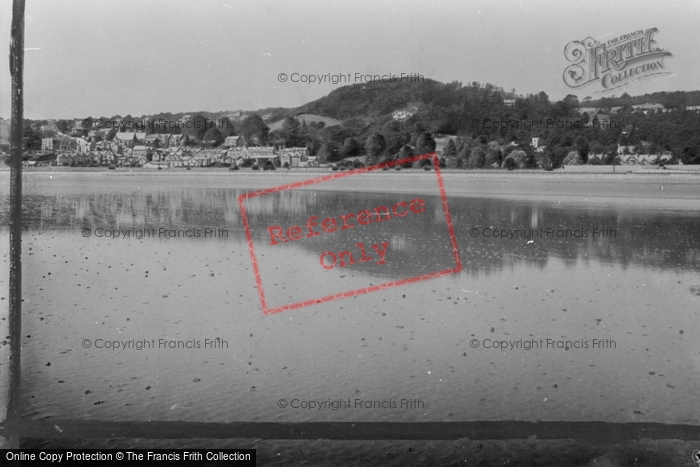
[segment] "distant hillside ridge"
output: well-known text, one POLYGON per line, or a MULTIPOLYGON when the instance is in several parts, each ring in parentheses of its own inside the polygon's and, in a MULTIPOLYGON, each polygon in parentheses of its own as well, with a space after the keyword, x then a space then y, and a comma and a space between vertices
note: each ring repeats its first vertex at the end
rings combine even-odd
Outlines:
POLYGON ((616 96, 604 97, 597 99, 592 99, 590 96, 580 97, 580 107, 591 107, 606 108, 619 107, 627 105, 659 104, 668 109, 678 109, 683 107, 700 105, 700 91, 694 91, 656 92, 637 96, 631 96, 625 93, 618 97, 616 96))
MULTIPOLYGON (((332 118, 319 115, 311 114, 300 114, 293 117, 300 123, 298 124, 306 123, 307 125, 311 123, 317 123, 321 122, 327 127, 337 126, 342 124, 342 121, 332 118)), ((282 130, 284 119, 281 119, 269 125, 270 131, 282 130)))

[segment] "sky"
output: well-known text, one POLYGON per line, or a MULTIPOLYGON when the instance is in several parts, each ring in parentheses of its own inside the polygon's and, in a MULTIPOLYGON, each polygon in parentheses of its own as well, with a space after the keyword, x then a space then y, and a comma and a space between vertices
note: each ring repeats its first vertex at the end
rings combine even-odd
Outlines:
MULTIPOLYGON (((555 101, 569 94, 596 98, 617 93, 600 93, 601 86, 571 90, 561 78, 568 64, 563 50, 569 42, 590 37, 600 41, 656 26, 656 45, 673 55, 665 59, 668 74, 637 81, 616 92, 637 95, 653 91, 700 90, 700 52, 699 43, 700 3, 696 0, 657 1, 641 0, 590 0, 573 2, 534 0, 469 1, 367 0, 339 1, 317 0, 148 0, 27 0, 25 22, 25 119, 104 117, 202 111, 255 110, 270 107, 296 107, 324 96, 337 87, 354 83, 355 74, 399 75, 413 73, 443 82, 488 83, 523 94, 545 92, 555 101), (352 81, 338 84, 291 82, 303 75, 349 74, 352 81), (280 73, 287 74, 287 82, 280 82, 280 73)), ((0 49, 9 51, 12 0, 0 0, 0 49)), ((0 75, 0 117, 10 117, 10 68, 5 58, 0 75)))

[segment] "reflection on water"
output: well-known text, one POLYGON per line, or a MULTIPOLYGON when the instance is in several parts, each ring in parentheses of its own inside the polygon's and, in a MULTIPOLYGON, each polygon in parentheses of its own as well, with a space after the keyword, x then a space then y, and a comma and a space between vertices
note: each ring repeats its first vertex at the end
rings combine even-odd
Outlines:
MULTIPOLYGON (((522 263, 531 266, 545 267, 549 258, 558 258, 570 265, 580 262, 598 261, 617 264, 625 268, 631 265, 669 269, 700 270, 700 218, 693 212, 632 210, 617 206, 571 207, 552 202, 454 198, 449 203, 465 271, 476 273, 489 273, 522 263), (497 238, 504 230, 509 238, 497 238), (476 237, 471 234, 471 229, 479 230, 476 237), (568 230, 568 236, 558 236, 568 230)), ((238 200, 239 190, 178 188, 152 190, 114 191, 86 194, 26 195, 24 201, 24 224, 26 230, 77 230, 84 227, 130 229, 162 227, 172 229, 202 226, 227 228, 232 238, 245 240, 238 200)), ((309 216, 316 215, 321 219, 405 200, 407 195, 351 194, 289 190, 247 200, 246 209, 257 246, 266 244, 269 240, 266 228, 272 225, 290 226, 304 223, 309 216)), ((387 235, 393 249, 411 256, 417 265, 432 261, 423 255, 425 244, 439 234, 442 242, 449 242, 444 226, 445 219, 438 196, 422 196, 428 204, 428 215, 409 216, 383 223, 381 228, 387 235)), ((326 242, 297 242, 299 248, 313 248, 312 252, 317 255, 331 247, 326 242)), ((0 229, 7 229, 7 209, 4 205, 0 215, 0 229)), ((362 241, 366 228, 353 240, 362 241)), ((444 264, 450 260, 449 254, 442 258, 444 264)), ((401 277, 400 271, 394 271, 395 278, 401 277)), ((333 236, 322 236, 329 242, 333 236)))
MULTIPOLYGON (((127 420, 244 421, 347 421, 570 420, 655 421, 698 424, 700 419, 687 409, 700 403, 696 388, 700 367, 700 347, 692 332, 699 316, 698 296, 690 292, 700 281, 700 216, 691 212, 519 200, 452 198, 449 202, 463 265, 463 273, 270 316, 261 313, 238 203, 239 189, 173 188, 166 177, 149 187, 94 186, 87 189, 51 185, 51 191, 27 188, 25 200, 23 278, 23 413, 32 418, 127 420), (419 410, 296 411, 277 407, 279 398, 392 400, 420 398, 426 404, 419 410), (82 229, 206 228, 228 229, 228 238, 122 239, 83 237, 82 229), (617 347, 603 350, 488 349, 471 345, 474 338, 482 342, 557 339, 573 342, 612 339, 617 347), (84 341, 199 341, 201 348, 111 350, 82 345, 84 341), (587 231, 587 237, 538 236, 525 239, 527 229, 587 231), (518 238, 486 238, 484 233, 521 231, 518 238), (204 342, 218 338, 227 341, 227 348, 204 348, 204 342), (617 234, 593 236, 593 228, 617 234)), ((251 200, 246 205, 265 284, 285 303, 320 286, 338 292, 453 266, 440 200, 426 195, 427 212, 347 231, 344 236, 322 235, 278 248, 270 245, 266 228, 271 225, 303 225, 310 215, 334 216, 412 199, 411 195, 291 190, 251 200), (309 280, 322 252, 369 240, 390 242, 387 266, 359 264, 309 280)), ((0 212, 0 241, 7 246, 7 204, 3 199, 0 212)))

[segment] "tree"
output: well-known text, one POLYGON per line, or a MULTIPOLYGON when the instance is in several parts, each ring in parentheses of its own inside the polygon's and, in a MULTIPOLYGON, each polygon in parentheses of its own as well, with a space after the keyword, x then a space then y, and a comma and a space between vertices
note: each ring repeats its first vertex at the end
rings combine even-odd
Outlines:
POLYGON ((372 160, 378 160, 379 156, 385 151, 387 146, 384 137, 381 133, 373 133, 367 140, 365 144, 365 150, 372 160))
POLYGON ((229 117, 225 116, 220 119, 219 127, 222 134, 225 136, 235 135, 235 128, 229 117))
MULTIPOLYGON (((489 147, 486 152, 484 161, 484 165, 489 167, 494 165, 501 166, 501 160, 502 154, 497 148, 489 147)), ((523 152, 525 151, 520 151, 523 152)))
POLYGON ((214 124, 205 117, 202 113, 197 113, 191 120, 187 122, 183 131, 183 132, 191 137, 201 141, 206 133, 214 124))
POLYGON ((330 141, 325 141, 321 146, 317 154, 319 158, 319 163, 324 164, 329 162, 333 162, 339 160, 339 153, 337 147, 335 143, 330 141))
POLYGON ((577 96, 572 94, 568 94, 563 100, 565 102, 573 106, 574 106, 578 105, 579 101, 577 96))
POLYGON ((590 152, 590 147, 587 141, 583 136, 579 136, 576 140, 576 146, 580 155, 581 160, 584 164, 588 161, 588 157, 590 152))
POLYGON ((249 142, 257 140, 258 144, 264 144, 266 141, 269 134, 269 128, 265 123, 260 115, 256 114, 252 114, 243 121, 240 127, 240 134, 249 142))
POLYGON ((431 134, 427 132, 423 132, 417 139, 416 144, 416 150, 418 154, 423 154, 430 153, 434 152, 436 147, 436 143, 431 134))
POLYGON ((512 156, 507 156, 504 161, 503 164, 503 168, 510 170, 512 170, 518 168, 518 164, 517 163, 512 156))
POLYGON ((562 162, 562 165, 566 166, 567 165, 581 165, 583 162, 582 158, 578 152, 579 151, 570 151, 567 155, 562 162))
POLYGON ((472 148, 471 153, 469 159, 469 168, 473 169, 476 168, 482 168, 485 163, 485 158, 486 152, 483 146, 479 145, 472 148))
MULTIPOLYGON (((404 145, 399 152, 398 156, 397 154, 397 159, 400 159, 409 158, 415 155, 415 153, 412 147, 408 145, 404 145)), ((403 169, 404 168, 411 168, 413 164, 414 163, 411 162, 402 164, 403 169)))
POLYGON ((683 164, 689 165, 694 164, 700 164, 700 153, 697 146, 685 146, 682 151, 680 158, 683 164))
POLYGON ((458 153, 457 150, 454 140, 451 137, 447 144, 443 150, 443 157, 448 158, 452 157, 456 157, 458 153))
POLYGON ((300 134, 300 125, 298 121, 295 117, 289 116, 284 119, 282 126, 281 134, 285 141, 286 147, 296 147, 302 145, 300 134))
POLYGON ((607 165, 620 165, 621 161, 615 150, 610 150, 606 156, 605 155, 604 164, 607 165))
POLYGON ((472 146, 470 141, 465 141, 463 144, 461 149, 458 155, 458 158, 461 163, 458 165, 463 166, 467 166, 469 158, 471 154, 472 146))
POLYGON ((25 121, 24 124, 23 132, 24 148, 36 150, 41 149, 42 143, 41 137, 39 133, 35 131, 31 124, 27 121, 25 121))
POLYGON ((528 168, 527 154, 524 150, 516 149, 510 154, 510 158, 515 162, 517 166, 516 168, 528 168))
POLYGON ((342 148, 341 146, 340 152, 341 158, 354 157, 359 153, 361 148, 359 143, 353 138, 347 138, 344 142, 342 148))
POLYGON ((557 147, 552 151, 550 155, 550 159, 552 163, 552 168, 560 168, 564 160, 571 151, 571 147, 557 147))
POLYGON ((72 122, 68 120, 61 119, 56 121, 56 126, 60 132, 66 134, 71 130, 72 126, 72 122))
POLYGON ((203 137, 203 141, 211 146, 216 147, 223 143, 224 139, 225 139, 220 129, 215 127, 212 127, 207 130, 203 137))
POLYGON ((589 157, 591 154, 594 155, 599 156, 605 152, 605 148, 602 144, 598 142, 594 142, 591 146, 590 148, 589 157))

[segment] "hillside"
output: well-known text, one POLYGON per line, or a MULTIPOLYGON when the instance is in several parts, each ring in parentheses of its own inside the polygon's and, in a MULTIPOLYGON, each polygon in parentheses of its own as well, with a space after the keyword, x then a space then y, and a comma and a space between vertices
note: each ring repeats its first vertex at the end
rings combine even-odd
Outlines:
MULTIPOLYGON (((300 114, 295 116, 295 117, 299 123, 306 123, 307 125, 311 123, 323 123, 327 127, 336 126, 342 124, 342 121, 331 118, 313 114, 300 114)), ((284 119, 282 119, 268 125, 271 131, 281 130, 283 125, 284 119)))
MULTIPOLYGON (((194 144, 220 145, 227 135, 238 134, 257 144, 283 145, 289 147, 307 146, 312 155, 320 155, 322 160, 334 161, 372 153, 375 159, 424 150, 426 138, 437 138, 438 147, 446 147, 452 138, 448 153, 475 168, 501 161, 511 148, 518 147, 533 161, 534 152, 556 165, 576 151, 585 163, 590 153, 600 160, 613 161, 620 146, 627 147, 626 152, 643 151, 648 154, 673 153, 674 157, 684 163, 700 163, 700 112, 684 107, 700 105, 700 91, 649 94, 641 96, 606 97, 596 101, 571 95, 552 103, 545 92, 520 96, 491 84, 451 82, 446 84, 427 79, 419 82, 361 83, 340 87, 321 98, 293 109, 271 108, 258 111, 170 113, 157 114, 167 122, 183 118, 197 122, 225 117, 230 121, 210 129, 204 124, 182 129, 194 144), (604 112, 603 123, 587 114, 579 115, 579 107, 617 108, 615 113, 604 112), (644 103, 657 103, 672 111, 640 113, 631 106, 644 103), (437 135, 451 135, 441 140, 437 135), (533 136, 539 141, 532 146, 533 136)), ((167 131, 166 127, 147 130, 151 132, 167 131)), ((33 138, 39 146, 42 141, 33 138)))
POLYGON ((700 105, 700 91, 678 91, 674 92, 659 92, 637 96, 630 96, 626 93, 618 97, 606 97, 594 100, 585 98, 581 98, 585 106, 605 108, 630 105, 652 104, 650 103, 660 104, 667 108, 676 109, 686 106, 696 106, 700 105))
MULTIPOLYGON (((476 83, 463 87, 461 83, 456 82, 448 84, 429 79, 420 82, 410 83, 390 83, 374 82, 344 86, 333 91, 327 96, 297 108, 298 113, 310 113, 329 116, 341 120, 362 117, 375 119, 388 116, 395 110, 417 104, 425 110, 454 105, 454 98, 466 97, 470 94, 469 90, 482 87, 476 83)), ((502 89, 488 85, 483 89, 489 93, 493 92, 499 96, 494 102, 502 101, 505 94, 502 89)))

